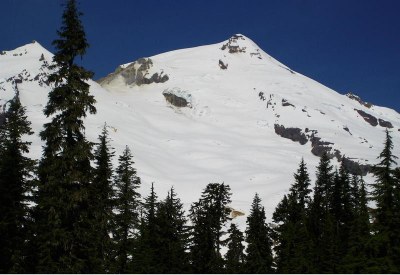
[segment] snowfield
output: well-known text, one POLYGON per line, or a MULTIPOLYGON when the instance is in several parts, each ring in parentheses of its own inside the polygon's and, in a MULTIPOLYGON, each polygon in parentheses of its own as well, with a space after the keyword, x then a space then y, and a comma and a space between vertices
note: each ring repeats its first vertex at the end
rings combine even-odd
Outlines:
MULTIPOLYGON (((112 74, 100 80, 100 84, 90 80, 91 92, 97 101, 97 114, 88 116, 85 122, 87 138, 95 143, 105 122, 108 126, 112 145, 116 152, 115 163, 127 144, 134 154, 135 166, 142 181, 142 194, 148 194, 153 181, 159 198, 164 198, 172 185, 187 206, 198 199, 203 188, 210 182, 224 182, 232 188, 232 207, 247 214, 254 194, 258 192, 263 200, 269 222, 276 205, 287 191, 293 181, 293 174, 303 156, 313 180, 319 158, 312 153, 312 135, 327 143, 332 154, 339 154, 362 164, 373 164, 383 147, 385 124, 390 123, 394 144, 394 154, 400 157, 400 114, 391 109, 375 106, 368 108, 357 101, 334 91, 292 70, 271 57, 246 36, 236 35, 226 41, 216 44, 174 51, 150 57, 151 62, 123 64, 112 74), (287 128, 298 128, 304 144, 282 137, 275 132, 275 125, 281 125, 287 128), (166 100, 163 91, 172 91, 175 96, 186 100, 189 104, 185 107, 177 107, 166 100), (378 124, 373 126, 363 118, 362 112, 374 117, 378 124)), ((49 73, 45 63, 51 63, 52 54, 35 42, 14 50, 0 53, 0 100, 1 110, 18 89, 22 102, 27 108, 27 113, 35 134, 29 138, 33 143, 30 154, 35 159, 40 157, 42 143, 38 135, 47 119, 43 114, 43 109, 47 102, 47 95, 51 88, 46 85, 44 74, 49 73)), ((247 215, 235 219, 243 230, 247 215)), ((369 183, 374 179, 368 174, 365 178, 369 183)), ((333 163, 338 164, 338 159, 334 156, 333 163)))

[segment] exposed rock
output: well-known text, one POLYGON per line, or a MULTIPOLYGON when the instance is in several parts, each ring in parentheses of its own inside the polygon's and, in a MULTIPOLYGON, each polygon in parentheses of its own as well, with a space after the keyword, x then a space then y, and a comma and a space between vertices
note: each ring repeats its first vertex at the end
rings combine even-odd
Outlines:
MULTIPOLYGON (((259 92, 259 96, 260 100, 265 101, 266 100, 265 96, 263 92, 259 92)), ((268 106, 267 107, 268 109, 268 106)))
POLYGON ((228 68, 228 64, 224 64, 222 60, 219 60, 219 67, 224 70, 226 70, 228 68))
POLYGON ((392 126, 391 122, 383 120, 384 119, 378 119, 379 125, 382 127, 389 128, 393 128, 393 124, 392 126))
POLYGON ((286 128, 282 125, 276 124, 274 125, 275 133, 282 137, 289 139, 295 142, 299 142, 302 145, 306 144, 308 141, 307 137, 306 136, 302 131, 300 128, 286 128))
POLYGON ((285 107, 290 106, 295 107, 293 104, 289 103, 286 99, 282 99, 282 106, 285 107))
POLYGON ((120 75, 124 78, 125 83, 128 85, 132 85, 134 84, 140 86, 145 84, 158 83, 163 83, 169 80, 169 77, 162 71, 159 73, 155 73, 149 77, 149 71, 153 64, 152 60, 149 58, 141 58, 136 61, 130 64, 126 68, 119 66, 115 71, 115 72, 102 79, 98 80, 98 83, 103 84, 107 84, 114 80, 114 79, 120 75))
POLYGON ((333 158, 334 155, 331 152, 332 146, 328 146, 335 144, 330 142, 324 141, 322 141, 320 137, 316 137, 313 133, 310 140, 311 142, 312 148, 311 152, 316 156, 320 157, 325 153, 327 154, 329 158, 333 158))
POLYGON ((44 54, 42 53, 40 58, 39 61, 44 61, 45 59, 44 54))
POLYGON ((352 134, 347 126, 343 127, 343 129, 351 135, 352 135, 352 134))
POLYGON ((238 40, 245 40, 245 38, 243 36, 239 35, 235 35, 230 38, 229 39, 227 43, 223 44, 223 47, 222 45, 221 50, 225 50, 228 49, 228 52, 231 53, 237 53, 246 52, 246 47, 240 47, 238 44, 238 40))
POLYGON ((349 98, 358 102, 362 105, 368 108, 371 108, 373 105, 371 103, 365 102, 358 96, 352 93, 348 93, 345 95, 349 98))
POLYGON ((163 91, 163 94, 166 100, 171 104, 176 107, 192 107, 191 102, 191 95, 186 92, 179 89, 180 88, 175 88, 173 89, 168 89, 163 91))
POLYGON ((355 109, 354 110, 356 111, 361 115, 364 120, 372 126, 374 127, 378 125, 378 121, 377 118, 361 110, 355 109))
POLYGON ((370 172, 372 168, 371 165, 365 164, 361 164, 349 158, 344 157, 343 156, 342 161, 347 170, 352 174, 365 176, 369 172, 370 172))

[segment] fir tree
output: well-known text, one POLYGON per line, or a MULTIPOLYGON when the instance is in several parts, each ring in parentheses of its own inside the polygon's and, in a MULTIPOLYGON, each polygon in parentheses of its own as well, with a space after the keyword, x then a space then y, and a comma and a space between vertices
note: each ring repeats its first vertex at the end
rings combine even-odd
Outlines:
POLYGON ((308 194, 312 191, 309 189, 310 179, 303 159, 300 164, 297 172, 294 176, 295 180, 294 184, 291 186, 289 195, 284 197, 277 207, 273 215, 273 220, 277 225, 274 236, 276 255, 276 264, 277 272, 282 273, 313 273, 312 258, 312 245, 307 227, 307 221, 308 207, 310 200, 308 194))
POLYGON ((225 256, 225 273, 238 274, 243 273, 243 268, 245 256, 244 253, 244 246, 243 244, 244 240, 243 233, 237 228, 236 224, 232 223, 228 231, 229 236, 226 241, 228 250, 225 256))
POLYGON ((158 205, 157 196, 154 189, 154 182, 151 186, 151 191, 148 197, 145 198, 144 207, 143 219, 141 220, 140 233, 138 237, 138 244, 134 256, 134 262, 133 267, 135 272, 144 273, 160 273, 159 269, 160 269, 157 252, 160 241, 160 234, 159 225, 157 220, 156 215, 158 209, 158 205))
POLYGON ((9 107, 5 115, 5 121, 0 127, 0 229, 0 273, 7 273, 12 272, 23 273, 31 271, 25 269, 26 264, 23 259, 27 257, 26 252, 26 244, 28 240, 28 213, 27 202, 32 199, 27 196, 27 192, 30 191, 34 162, 24 155, 29 152, 30 142, 23 141, 24 136, 33 134, 31 130, 30 125, 25 114, 25 108, 21 105, 18 94, 10 101, 9 107))
POLYGON ((353 219, 350 224, 348 242, 347 244, 348 248, 346 254, 344 254, 342 266, 340 270, 341 273, 355 273, 353 274, 365 273, 365 269, 367 265, 368 245, 370 237, 370 228, 369 215, 367 206, 368 200, 364 181, 356 176, 354 174, 351 184, 351 200, 353 219))
POLYGON ((93 239, 92 220, 90 210, 91 203, 89 194, 92 177, 92 170, 90 162, 93 158, 91 151, 91 144, 85 138, 83 121, 88 111, 92 114, 96 113, 94 97, 89 94, 89 85, 85 82, 94 74, 75 64, 75 58, 84 55, 88 46, 83 27, 79 18, 81 14, 77 9, 76 0, 68 0, 62 18, 62 25, 58 33, 59 38, 53 42, 56 52, 53 60, 55 64, 52 68, 55 72, 47 79, 54 88, 49 94, 49 101, 43 113, 52 120, 44 125, 44 129, 40 135, 45 144, 39 168, 40 183, 38 187, 36 214, 37 234, 39 255, 38 272, 49 273, 77 273, 96 272, 96 267, 92 265, 94 253, 96 249, 93 239))
POLYGON ((245 273, 273 273, 273 267, 272 269, 273 262, 272 249, 271 230, 266 223, 265 211, 261 204, 261 200, 257 193, 253 200, 253 201, 250 213, 247 219, 246 238, 248 245, 246 250, 245 273))
POLYGON ((127 146, 123 153, 119 158, 119 164, 116 170, 116 174, 114 179, 114 183, 116 191, 115 206, 116 213, 114 217, 113 240, 115 249, 114 254, 114 263, 111 269, 112 273, 130 273, 130 260, 134 252, 134 241, 137 236, 138 228, 139 228, 140 194, 136 191, 140 185, 140 179, 136 174, 136 169, 133 168, 133 164, 132 155, 130 150, 127 146))
POLYGON ((374 232, 371 245, 372 249, 370 267, 366 272, 387 273, 396 273, 400 272, 400 266, 395 265, 398 260, 398 253, 400 237, 399 236, 400 221, 396 212, 396 208, 399 198, 396 198, 396 183, 393 166, 397 164, 395 160, 397 157, 392 154, 393 146, 392 138, 388 130, 386 130, 386 137, 383 149, 379 156, 380 162, 375 166, 373 170, 376 180, 373 185, 372 196, 376 203, 376 208, 374 212, 374 222, 372 228, 374 232))
POLYGON ((334 228, 335 222, 332 212, 333 184, 334 184, 333 179, 332 166, 326 152, 321 157, 320 162, 317 168, 317 177, 314 189, 314 193, 313 200, 310 207, 309 228, 310 235, 313 242, 313 255, 315 272, 326 273, 333 273, 337 267, 337 241, 334 228))
POLYGON ((94 153, 95 165, 93 181, 92 187, 90 192, 92 204, 93 226, 92 230, 96 233, 95 240, 97 247, 95 251, 94 260, 98 262, 92 263, 98 268, 98 272, 103 273, 110 270, 110 262, 112 255, 112 241, 110 237, 110 233, 112 230, 114 214, 113 215, 114 200, 113 202, 115 196, 113 188, 113 175, 111 159, 114 155, 113 149, 110 148, 107 127, 106 123, 99 138, 99 143, 94 153))
POLYGON ((156 248, 158 271, 160 273, 186 273, 190 271, 188 254, 186 250, 188 247, 188 232, 186 223, 186 219, 184 214, 183 205, 177 196, 174 189, 172 187, 166 199, 160 203, 156 215, 156 219, 158 226, 158 230, 159 242, 156 248))
POLYGON ((224 184, 214 183, 209 183, 202 193, 200 200, 196 203, 192 204, 190 211, 190 218, 192 222, 191 260, 193 272, 198 273, 222 273, 223 261, 220 251, 222 243, 221 237, 223 234, 222 227, 229 219, 230 210, 226 206, 231 202, 230 197, 231 195, 229 186, 224 184))

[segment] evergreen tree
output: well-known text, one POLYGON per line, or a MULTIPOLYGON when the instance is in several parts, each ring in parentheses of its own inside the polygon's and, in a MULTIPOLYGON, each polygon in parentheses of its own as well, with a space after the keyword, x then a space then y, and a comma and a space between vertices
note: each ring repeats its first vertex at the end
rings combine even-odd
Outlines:
POLYGON ((294 174, 295 182, 291 187, 290 189, 291 193, 296 194, 297 199, 301 209, 305 211, 308 207, 311 200, 310 195, 311 191, 310 186, 310 180, 307 168, 303 158, 302 159, 298 167, 297 173, 294 174))
POLYGON ((107 127, 106 123, 99 138, 99 143, 94 153, 95 167, 92 187, 90 192, 92 204, 93 226, 92 230, 96 233, 95 240, 97 247, 93 258, 96 262, 92 264, 96 266, 99 273, 104 273, 110 270, 110 262, 112 255, 112 241, 110 237, 110 232, 112 231, 114 199, 113 181, 112 177, 113 175, 111 159, 114 155, 113 149, 110 148, 107 127))
POLYGON ((166 199, 160 203, 156 215, 156 219, 158 226, 158 230, 159 242, 156 248, 157 262, 158 269, 157 272, 162 273, 186 273, 190 271, 188 254, 186 250, 188 247, 188 232, 186 222, 187 222, 184 214, 183 205, 172 187, 166 199))
POLYGON ((134 262, 133 267, 135 272, 142 273, 160 273, 160 264, 158 260, 157 250, 160 243, 160 233, 158 221, 156 215, 158 209, 158 205, 157 196, 154 190, 154 184, 152 183, 151 187, 151 191, 148 197, 145 198, 144 207, 143 219, 141 220, 140 233, 138 239, 136 250, 134 256, 134 262))
POLYGON ((277 226, 274 233, 274 238, 276 254, 276 264, 277 272, 282 273, 313 273, 312 258, 312 245, 307 227, 307 216, 310 199, 308 195, 311 191, 309 188, 310 179, 303 159, 296 174, 294 174, 295 181, 290 190, 290 194, 284 197, 277 207, 273 215, 273 219, 277 226))
POLYGON ((45 144, 39 168, 40 182, 38 188, 36 213, 35 211, 39 259, 37 272, 46 273, 84 273, 97 271, 93 263, 93 257, 96 249, 93 239, 92 220, 90 210, 90 186, 92 178, 92 170, 90 162, 93 158, 91 151, 91 144, 86 140, 83 122, 87 112, 93 114, 97 111, 94 106, 95 100, 89 93, 89 85, 85 82, 94 74, 75 64, 75 58, 84 55, 88 46, 83 27, 79 18, 81 14, 78 10, 75 0, 68 0, 62 18, 62 25, 58 33, 59 38, 53 42, 56 52, 53 60, 55 64, 52 68, 55 72, 49 76, 48 81, 54 88, 49 94, 49 101, 43 113, 52 120, 44 125, 44 129, 40 135, 45 144))
POLYGON ((369 215, 367 206, 368 200, 364 181, 356 176, 353 176, 351 187, 351 200, 353 219, 350 224, 348 243, 347 242, 348 249, 344 257, 340 273, 353 273, 357 274, 361 273, 365 273, 365 269, 367 265, 368 245, 370 237, 370 228, 369 215))
POLYGON ((237 228, 236 224, 232 223, 228 231, 229 236, 226 241, 228 250, 225 256, 226 261, 225 266, 225 272, 233 274, 239 274, 243 272, 243 267, 245 258, 244 251, 244 246, 243 244, 244 240, 243 233, 237 228))
POLYGON ((137 232, 139 227, 140 195, 136 190, 140 187, 140 179, 136 174, 136 169, 133 168, 133 164, 132 155, 130 150, 127 145, 123 153, 119 158, 119 164, 116 170, 116 174, 114 179, 114 183, 116 191, 115 204, 116 213, 114 217, 113 234, 114 248, 115 246, 114 257, 114 263, 111 268, 112 273, 130 273, 130 260, 134 252, 134 241, 137 236, 137 232))
POLYGON ((350 176, 348 171, 342 162, 338 173, 337 170, 334 177, 334 182, 331 206, 332 217, 334 225, 334 230, 335 238, 337 241, 338 247, 337 245, 336 258, 339 265, 341 260, 341 255, 346 255, 348 247, 349 232, 351 224, 354 218, 354 210, 352 206, 351 195, 350 180, 350 176))
POLYGON ((191 259, 192 267, 194 273, 222 273, 223 261, 220 251, 222 243, 221 237, 224 233, 221 229, 229 219, 230 210, 226 206, 231 202, 230 197, 231 195, 229 186, 224 184, 214 183, 209 183, 202 193, 200 200, 196 203, 192 204, 190 211, 190 218, 192 222, 191 259))
POLYGON ((310 237, 313 242, 314 261, 313 265, 316 273, 333 273, 337 267, 337 241, 334 228, 335 222, 331 211, 332 207, 333 189, 334 179, 332 171, 332 166, 326 152, 321 157, 320 162, 317 168, 317 177, 314 189, 314 193, 313 200, 310 207, 309 226, 310 237))
POLYGON ((23 259, 27 257, 26 252, 26 246, 28 234, 28 213, 27 202, 32 199, 27 196, 27 192, 30 191, 34 162, 24 155, 29 152, 29 145, 32 143, 21 140, 24 136, 33 134, 31 130, 30 125, 25 114, 25 108, 21 105, 18 94, 10 101, 10 105, 5 115, 5 121, 0 127, 0 229, 0 273, 7 273, 11 272, 24 273, 30 271, 25 269, 26 264, 23 259))
POLYGON ((374 212, 374 220, 372 228, 374 232, 371 245, 372 251, 370 256, 371 260, 370 267, 366 272, 387 273, 400 273, 400 266, 395 264, 399 262, 398 255, 400 236, 400 221, 396 212, 396 208, 399 198, 396 198, 396 183, 393 166, 397 164, 395 160, 397 157, 392 154, 393 146, 392 138, 388 130, 386 130, 386 138, 384 143, 384 147, 378 158, 381 161, 375 166, 373 170, 376 180, 373 185, 372 196, 376 203, 376 208, 374 212))
POLYGON ((247 219, 246 238, 248 245, 246 250, 245 273, 273 273, 273 267, 272 269, 273 262, 272 249, 271 230, 266 223, 265 211, 261 204, 261 200, 257 193, 253 200, 250 213, 247 219))

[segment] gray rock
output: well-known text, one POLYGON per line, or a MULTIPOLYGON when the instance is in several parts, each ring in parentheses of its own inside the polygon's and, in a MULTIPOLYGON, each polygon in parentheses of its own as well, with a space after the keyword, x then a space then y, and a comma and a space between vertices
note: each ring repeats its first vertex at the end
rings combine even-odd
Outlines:
POLYGON ((282 105, 283 107, 287 107, 290 106, 295 107, 293 104, 289 103, 286 99, 282 99, 282 105))
POLYGON ((383 120, 384 119, 378 119, 379 125, 382 127, 389 128, 393 128, 393 124, 392 126, 391 122, 383 120))
POLYGON ((274 125, 275 133, 282 137, 289 139, 295 142, 299 142, 302 145, 306 144, 308 141, 307 137, 306 136, 302 131, 300 128, 286 128, 282 125, 276 124, 274 125))
POLYGON ((180 97, 170 92, 166 91, 164 91, 163 94, 166 100, 171 104, 176 107, 187 107, 191 105, 189 103, 185 98, 181 97, 180 97))
POLYGON ((378 119, 375 117, 361 110, 355 109, 354 110, 358 112, 364 120, 372 126, 374 127, 378 125, 378 119))

